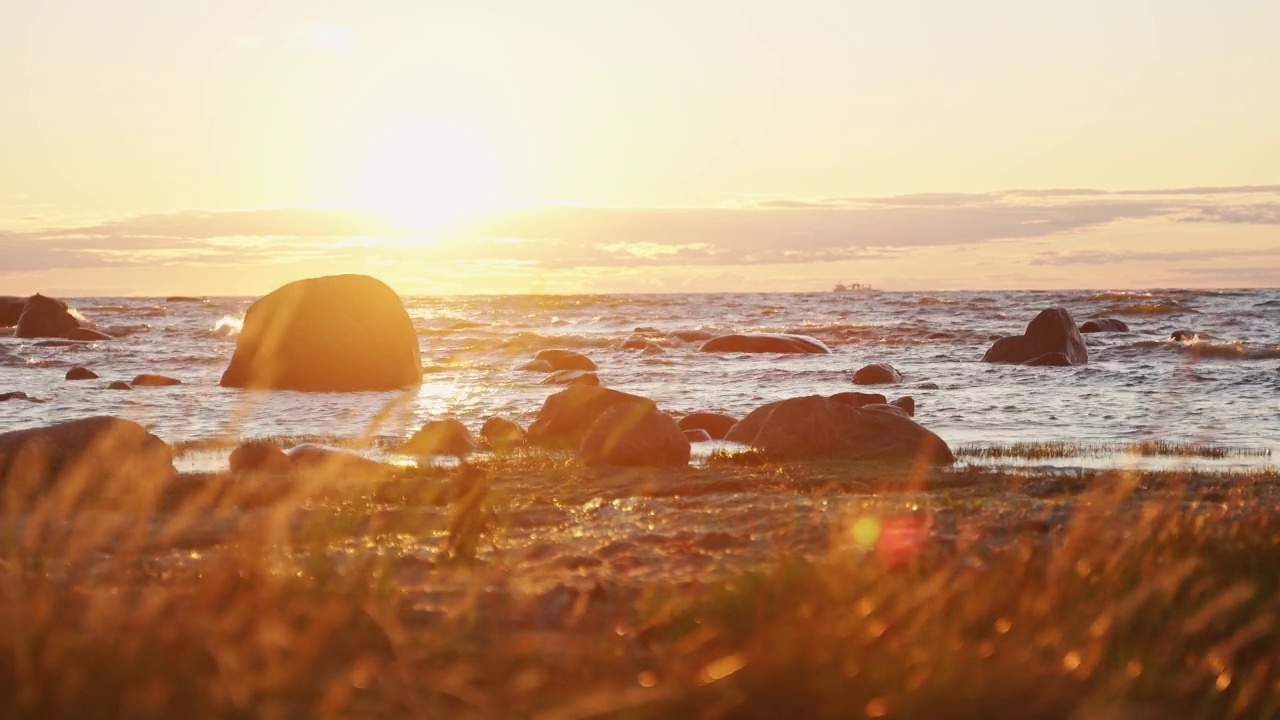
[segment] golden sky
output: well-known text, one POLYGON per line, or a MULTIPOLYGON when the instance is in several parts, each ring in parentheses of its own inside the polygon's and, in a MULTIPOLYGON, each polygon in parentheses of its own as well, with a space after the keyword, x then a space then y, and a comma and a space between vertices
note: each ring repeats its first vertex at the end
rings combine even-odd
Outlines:
POLYGON ((841 280, 901 289, 1280 285, 1280 3, 1265 0, 1033 3, 998 0, 731 2, 437 2, 433 0, 221 2, 44 0, 0 6, 0 294, 257 294, 301 276, 352 271, 374 273, 405 293, 747 290, 821 290, 841 280))

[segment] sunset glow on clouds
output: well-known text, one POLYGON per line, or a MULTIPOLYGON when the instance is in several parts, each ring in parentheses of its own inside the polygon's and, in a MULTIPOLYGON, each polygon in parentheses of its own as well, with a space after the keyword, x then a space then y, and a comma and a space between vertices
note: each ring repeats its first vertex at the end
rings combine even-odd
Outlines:
POLYGON ((143 0, 118 4, 59 2, 0 8, 0 90, 16 111, 0 115, 6 172, 0 175, 0 292, 257 294, 298 276, 357 270, 381 276, 402 292, 598 292, 720 290, 822 290, 841 280, 893 289, 1053 287, 1264 286, 1280 284, 1280 101, 1280 53, 1267 30, 1280 27, 1280 10, 1270 2, 1085 3, 1050 8, 987 0, 960 9, 943 1, 913 4, 658 2, 633 6, 579 2, 469 6, 400 2, 314 7, 299 1, 226 3, 201 9, 143 0))

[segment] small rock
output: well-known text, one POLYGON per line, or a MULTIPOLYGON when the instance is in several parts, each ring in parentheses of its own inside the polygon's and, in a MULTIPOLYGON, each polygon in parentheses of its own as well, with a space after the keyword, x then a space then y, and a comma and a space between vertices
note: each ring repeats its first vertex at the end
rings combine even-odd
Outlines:
POLYGON ((588 466, 608 465, 613 466, 681 466, 689 464, 690 444, 673 419, 653 406, 637 405, 617 405, 599 416, 583 439, 578 452, 580 459, 588 466))
POLYGON ((281 474, 289 472, 292 468, 292 462, 289 456, 276 444, 267 440, 250 440, 242 443, 233 450, 229 459, 229 467, 231 472, 236 474, 254 472, 260 472, 274 474, 281 474))
POLYGON ((458 420, 451 418, 441 420, 434 420, 427 423, 407 440, 401 448, 401 452, 419 455, 450 455, 462 457, 473 452, 478 448, 468 429, 458 420))
POLYGON ((317 473, 338 475, 355 474, 379 474, 387 470, 381 464, 357 454, 340 449, 311 444, 302 444, 290 449, 287 453, 295 470, 317 473))
POLYGON ((0 402, 12 400, 29 400, 33 399, 24 392, 18 391, 0 393, 0 402))
POLYGON ((68 370, 65 377, 66 380, 76 380, 97 379, 99 376, 91 370, 80 366, 75 366, 68 370))
POLYGON ((540 447, 566 448, 579 446, 586 433, 603 413, 619 405, 640 405, 656 407, 652 400, 638 396, 602 387, 579 384, 574 384, 548 397, 528 431, 528 442, 540 447))
POLYGON ((180 380, 162 375, 152 374, 138 374, 132 381, 133 387, 147 387, 170 386, 182 384, 180 380))
POLYGON ((853 384, 863 385, 882 384, 894 384, 902 381, 902 375, 890 365, 882 363, 877 363, 862 367, 853 374, 853 384))
POLYGON ((711 439, 723 439, 733 425, 737 423, 738 419, 728 415, 705 412, 696 412, 685 416, 678 421, 678 426, 682 431, 701 430, 707 433, 711 439))
POLYGON ((1089 320, 1080 325, 1079 330, 1082 333, 1121 332, 1129 332, 1130 330, 1126 323, 1117 319, 1104 318, 1089 320))
POLYGON ((542 360, 548 362, 554 370, 578 370, 591 371, 599 369, 596 363, 581 353, 574 351, 562 349, 547 349, 539 352, 535 355, 535 360, 542 360))
POLYGON ((916 404, 913 398, 909 396, 903 396, 893 401, 889 404, 900 408, 906 412, 909 417, 914 417, 916 404))
POLYGON ((551 374, 542 380, 540 384, 557 385, 565 385, 580 384, 596 386, 602 385, 596 372, 580 370, 559 370, 551 374))
POLYGON ((684 436, 690 443, 709 442, 713 440, 706 430, 700 429, 694 429, 690 430, 682 430, 684 436))
POLYGON ((524 444, 526 437, 525 431, 516 423, 507 419, 495 416, 487 419, 482 427, 480 434, 482 444, 491 449, 502 449, 509 448, 524 444))
POLYGON ((1021 364, 1047 354, 1060 353, 1066 356, 1071 364, 1087 364, 1088 352, 1085 342, 1069 312, 1062 308, 1055 307, 1043 310, 1028 325, 1022 335, 1003 337, 995 341, 983 357, 982 362, 1021 364))
POLYGON ((133 388, 129 383, 122 381, 112 381, 107 387, 107 389, 114 390, 132 390, 133 388))

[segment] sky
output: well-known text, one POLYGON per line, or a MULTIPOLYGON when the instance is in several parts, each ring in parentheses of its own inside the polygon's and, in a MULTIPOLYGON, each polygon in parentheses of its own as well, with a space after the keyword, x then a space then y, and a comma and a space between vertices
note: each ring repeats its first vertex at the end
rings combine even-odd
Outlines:
POLYGON ((0 294, 260 294, 300 277, 346 272, 375 274, 403 293, 804 291, 855 281, 886 289, 1280 287, 1280 5, 1272 0, 1188 0, 1037 3, 1009 0, 865 2, 848 0, 438 2, 434 0, 316 1, 43 0, 0 5, 0 294))

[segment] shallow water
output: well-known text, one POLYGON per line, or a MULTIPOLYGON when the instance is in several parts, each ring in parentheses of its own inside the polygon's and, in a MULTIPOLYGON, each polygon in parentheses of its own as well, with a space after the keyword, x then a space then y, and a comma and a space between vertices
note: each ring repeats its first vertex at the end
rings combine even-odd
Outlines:
POLYGON ((918 420, 952 444, 1044 441, 1099 442, 1153 440, 1212 442, 1229 446, 1272 449, 1272 455, 1232 458, 1231 465, 1273 464, 1280 460, 1280 290, 1172 291, 1141 292, 1036 292, 860 293, 462 297, 405 299, 421 338, 425 383, 412 393, 314 394, 228 390, 216 384, 234 349, 236 327, 251 298, 210 298, 197 303, 148 298, 81 298, 71 303, 101 330, 124 337, 115 341, 52 347, 7 336, 0 337, 0 393, 17 390, 47 402, 0 402, 0 431, 97 414, 115 414, 141 421, 166 440, 294 435, 400 438, 430 419, 454 415, 476 430, 488 415, 505 415, 527 425, 554 387, 538 384, 544 375, 515 369, 543 347, 577 348, 597 361, 605 385, 652 398, 664 409, 680 413, 707 410, 743 415, 761 404, 792 396, 850 390, 852 371, 869 362, 889 362, 905 375, 904 385, 876 391, 915 397, 918 420), (1128 322, 1133 332, 1087 335, 1091 363, 1075 368, 1036 368, 982 364, 980 358, 995 336, 1019 333, 1040 309, 1057 305, 1068 308, 1078 321, 1111 316, 1128 322), (796 332, 816 336, 833 348, 831 355, 759 355, 698 353, 699 340, 683 341, 669 332, 735 332, 796 332), (146 372, 181 378, 181 386, 108 392, 106 384, 146 372), (620 348, 636 327, 652 328, 661 354, 620 348), (99 380, 67 382, 63 374, 73 365, 86 365, 101 376, 99 380), (1199 340, 1168 340, 1174 330, 1197 331, 1199 340))

